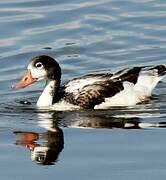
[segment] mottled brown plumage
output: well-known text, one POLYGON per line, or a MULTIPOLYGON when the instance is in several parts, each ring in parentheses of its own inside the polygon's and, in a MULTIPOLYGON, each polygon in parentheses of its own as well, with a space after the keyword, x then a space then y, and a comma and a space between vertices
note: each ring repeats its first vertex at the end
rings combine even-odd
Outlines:
POLYGON ((115 81, 109 80, 108 80, 101 82, 97 82, 93 84, 89 85, 86 86, 82 88, 80 92, 79 91, 76 97, 74 94, 75 93, 67 94, 66 93, 65 99, 67 102, 72 103, 74 102, 75 105, 78 105, 83 108, 93 108, 94 106, 99 104, 103 102, 105 98, 114 96, 116 94, 122 90, 123 90, 123 86, 121 82, 119 81, 113 82, 115 81))

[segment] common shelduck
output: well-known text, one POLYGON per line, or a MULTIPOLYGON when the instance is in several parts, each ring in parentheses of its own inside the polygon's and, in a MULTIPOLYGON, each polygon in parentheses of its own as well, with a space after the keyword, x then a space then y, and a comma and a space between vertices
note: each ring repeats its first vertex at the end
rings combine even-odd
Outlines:
POLYGON ((44 89, 37 102, 37 107, 51 107, 56 110, 84 109, 88 109, 92 108, 97 109, 107 109, 116 106, 133 106, 144 101, 151 96, 153 90, 158 83, 166 74, 166 65, 146 66, 127 68, 121 70, 113 73, 111 72, 105 72, 93 73, 81 76, 73 79, 62 85, 61 84, 61 68, 57 61, 51 57, 44 55, 33 57, 27 68, 27 70, 21 81, 15 85, 15 88, 24 88, 31 84, 44 79, 46 80, 46 85, 44 89))

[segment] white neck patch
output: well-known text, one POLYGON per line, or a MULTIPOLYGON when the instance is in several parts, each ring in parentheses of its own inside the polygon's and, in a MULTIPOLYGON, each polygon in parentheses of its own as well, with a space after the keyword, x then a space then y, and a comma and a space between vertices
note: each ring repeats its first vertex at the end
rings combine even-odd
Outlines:
POLYGON ((51 106, 53 104, 53 100, 54 92, 53 94, 55 85, 56 82, 53 80, 51 81, 49 81, 46 86, 39 98, 37 102, 37 106, 40 107, 44 107, 51 106))

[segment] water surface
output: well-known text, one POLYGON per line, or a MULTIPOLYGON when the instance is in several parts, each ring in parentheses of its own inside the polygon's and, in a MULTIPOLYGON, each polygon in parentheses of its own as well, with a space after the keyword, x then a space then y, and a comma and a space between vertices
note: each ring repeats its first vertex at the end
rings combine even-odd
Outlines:
POLYGON ((100 0, 96 1, 78 0, 59 1, 55 0, 8 0, 0 2, 0 116, 0 172, 2 180, 43 179, 105 179, 166 179, 166 158, 165 154, 166 148, 165 142, 166 132, 166 95, 165 91, 166 85, 166 79, 159 83, 150 100, 143 104, 128 108, 113 108, 109 110, 95 110, 60 112, 40 111, 35 108, 35 103, 44 85, 44 81, 22 90, 14 90, 10 87, 17 82, 23 74, 26 66, 33 56, 44 54, 49 55, 57 59, 63 70, 62 80, 66 81, 74 77, 94 71, 109 69, 113 71, 121 68, 139 65, 153 65, 166 63, 166 10, 166 2, 162 0, 155 1, 151 0, 100 0), (30 105, 22 102, 29 101, 30 105))

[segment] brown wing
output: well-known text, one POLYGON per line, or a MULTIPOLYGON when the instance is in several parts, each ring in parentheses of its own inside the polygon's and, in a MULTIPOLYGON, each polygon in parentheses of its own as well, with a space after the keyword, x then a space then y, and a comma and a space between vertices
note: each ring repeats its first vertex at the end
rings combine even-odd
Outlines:
POLYGON ((102 81, 94 83, 95 84, 88 85, 84 87, 76 94, 71 94, 73 93, 67 94, 66 93, 65 100, 71 103, 87 109, 88 108, 92 108, 96 105, 99 104, 104 101, 105 98, 114 96, 116 94, 122 90, 123 90, 123 86, 121 82, 119 81, 113 82, 115 81, 109 80, 105 81, 102 81))

